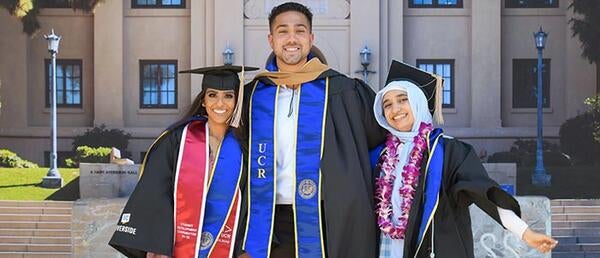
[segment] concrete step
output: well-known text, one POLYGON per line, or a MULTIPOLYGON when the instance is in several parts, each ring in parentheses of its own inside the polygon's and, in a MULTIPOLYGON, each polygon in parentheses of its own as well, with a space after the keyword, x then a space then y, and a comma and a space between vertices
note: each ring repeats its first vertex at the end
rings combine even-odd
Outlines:
POLYGON ((560 244, 556 246, 555 251, 559 252, 560 251, 596 251, 600 252, 600 243, 589 243, 583 244, 573 244, 572 245, 566 244, 560 244))
POLYGON ((72 201, 16 201, 4 200, 0 200, 0 207, 61 207, 66 208, 74 206, 72 201))
POLYGON ((600 221, 552 221, 552 228, 586 228, 591 227, 600 228, 600 221))
POLYGON ((72 208, 70 207, 12 207, 0 206, 0 214, 56 214, 71 214, 72 212, 72 208))
POLYGON ((560 245, 566 244, 566 245, 570 244, 585 243, 600 243, 600 236, 596 237, 592 237, 574 236, 558 236, 554 239, 558 240, 560 245))
POLYGON ((47 214, 43 215, 27 214, 0 214, 0 221, 25 221, 36 222, 45 221, 52 222, 50 221, 57 222, 71 222, 72 216, 69 214, 47 214))
POLYGON ((600 199, 553 199, 555 200, 551 200, 551 205, 554 206, 600 206, 600 199))
POLYGON ((53 222, 43 221, 39 222, 13 221, 0 221, 0 229, 60 229, 71 230, 71 222, 53 222))
POLYGON ((68 253, 72 252, 72 245, 68 244, 8 244, 0 243, 0 252, 47 252, 45 253, 52 252, 61 252, 68 253))
POLYGON ((71 237, 42 237, 20 236, 0 236, 0 243, 7 244, 71 244, 71 237))
POLYGON ((600 221, 600 213, 574 213, 572 214, 552 214, 552 221, 600 221))
POLYGON ((559 252, 553 251, 552 254, 552 258, 600 258, 600 252, 559 252))
POLYGON ((600 214, 600 206, 554 206, 550 209, 552 210, 552 214, 562 214, 581 213, 595 213, 600 214))
POLYGON ((23 236, 58 237, 71 237, 71 229, 4 229, 0 228, 0 236, 23 236))
POLYGON ((72 257, 72 253, 66 252, 0 252, 0 258, 70 258, 72 257))
POLYGON ((577 236, 592 237, 596 237, 600 236, 600 228, 553 228, 552 231, 552 235, 555 236, 577 236))

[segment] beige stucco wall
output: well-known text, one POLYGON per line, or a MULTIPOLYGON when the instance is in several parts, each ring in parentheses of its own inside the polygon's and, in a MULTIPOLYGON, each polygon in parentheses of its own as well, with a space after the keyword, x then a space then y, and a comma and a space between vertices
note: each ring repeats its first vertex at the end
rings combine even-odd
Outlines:
POLYGON ((2 104, 0 111, 0 132, 6 128, 21 128, 27 126, 27 115, 28 111, 27 92, 27 74, 28 70, 27 59, 27 47, 29 40, 27 36, 21 32, 22 28, 21 22, 11 16, 5 11, 0 11, 0 35, 4 35, 0 40, 0 101, 2 104))
POLYGON ((140 65, 139 60, 177 60, 178 71, 190 68, 190 26, 189 9, 160 10, 130 9, 129 5, 125 10, 123 46, 124 45, 123 95, 124 109, 124 119, 126 127, 166 127, 180 117, 180 113, 188 107, 190 102, 190 75, 183 74, 178 76, 177 89, 177 109, 156 109, 140 108, 140 65))

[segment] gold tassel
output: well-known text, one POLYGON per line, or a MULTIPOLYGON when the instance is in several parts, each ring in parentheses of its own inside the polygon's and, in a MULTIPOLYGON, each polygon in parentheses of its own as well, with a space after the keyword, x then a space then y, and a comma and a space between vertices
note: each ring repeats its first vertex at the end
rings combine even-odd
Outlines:
POLYGON ((434 75, 436 79, 435 92, 435 104, 434 115, 434 119, 439 125, 444 124, 444 121, 442 112, 442 108, 443 96, 442 97, 443 89, 443 79, 442 77, 438 75, 434 75))
POLYGON ((229 125, 237 129, 240 126, 242 113, 242 108, 244 96, 244 82, 245 84, 244 77, 244 66, 242 66, 242 69, 240 77, 240 83, 238 92, 238 96, 235 109, 234 110, 232 114, 229 125))

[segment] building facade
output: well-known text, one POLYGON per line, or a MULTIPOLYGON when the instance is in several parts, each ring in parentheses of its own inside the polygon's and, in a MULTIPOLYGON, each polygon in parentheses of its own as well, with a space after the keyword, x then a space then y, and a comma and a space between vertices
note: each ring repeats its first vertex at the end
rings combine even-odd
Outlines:
MULTIPOLYGON (((55 5, 41 9, 39 16, 42 28, 39 34, 31 37, 23 33, 20 21, 5 12, 0 12, 0 108, 0 148, 7 148, 32 161, 44 164, 45 155, 50 149, 49 56, 43 35, 53 28, 62 38, 57 61, 58 119, 58 150, 66 152, 72 149, 72 139, 97 124, 121 129, 132 134, 128 150, 137 162, 157 134, 181 116, 201 89, 201 76, 176 73, 188 68, 223 64, 223 50, 230 47, 234 52, 234 63, 263 67, 270 52, 267 37, 269 31, 267 18, 270 8, 285 1, 275 0, 109 0, 102 3, 90 14, 55 5)), ((569 21, 574 15, 568 7, 571 0, 502 0, 486 1, 464 0, 303 0, 315 14, 313 25, 317 46, 324 54, 330 66, 350 76, 363 78, 360 51, 366 46, 372 53, 368 69, 377 72, 369 75, 367 82, 375 90, 382 88, 391 59, 398 59, 444 76, 444 111, 446 133, 472 143, 480 151, 493 152, 507 150, 515 139, 536 137, 535 70, 537 54, 532 34, 542 26, 549 35, 544 55, 544 133, 547 138, 557 138, 560 125, 567 119, 585 111, 584 99, 595 94, 596 77, 594 66, 581 56, 581 44, 571 33, 569 21)))

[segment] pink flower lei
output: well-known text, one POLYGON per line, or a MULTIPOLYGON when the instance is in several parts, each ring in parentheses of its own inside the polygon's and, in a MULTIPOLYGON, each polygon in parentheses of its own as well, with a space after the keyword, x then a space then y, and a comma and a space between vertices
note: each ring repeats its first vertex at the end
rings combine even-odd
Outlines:
POLYGON ((399 160, 397 149, 402 142, 395 136, 389 134, 385 143, 386 150, 381 159, 380 164, 383 175, 376 179, 376 189, 375 193, 376 205, 377 221, 381 231, 393 239, 404 239, 408 221, 409 213, 411 208, 418 183, 418 178, 420 174, 420 168, 424 153, 427 147, 426 136, 432 129, 432 125, 427 123, 421 123, 419 127, 419 132, 414 138, 414 146, 410 153, 409 159, 402 172, 403 181, 403 185, 399 190, 399 194, 403 197, 401 207, 402 213, 399 218, 399 225, 394 225, 391 219, 393 212, 391 201, 392 197, 393 185, 396 177, 394 174, 395 168, 399 160))

